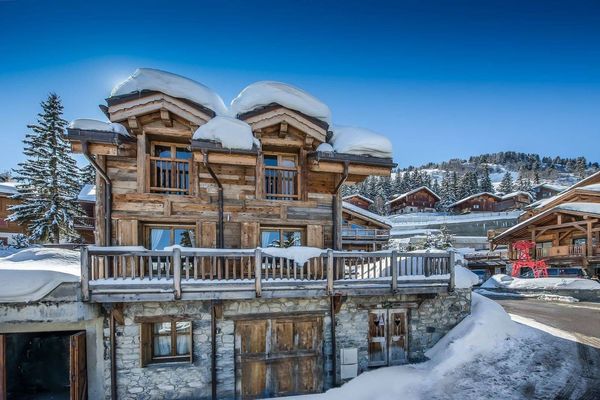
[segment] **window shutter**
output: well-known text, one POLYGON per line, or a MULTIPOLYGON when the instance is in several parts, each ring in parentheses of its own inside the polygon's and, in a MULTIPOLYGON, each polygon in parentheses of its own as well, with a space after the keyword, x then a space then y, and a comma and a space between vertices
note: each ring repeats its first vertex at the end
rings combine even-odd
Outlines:
POLYGON ((141 323, 140 326, 140 359, 141 367, 144 367, 150 363, 152 359, 152 323, 141 323))

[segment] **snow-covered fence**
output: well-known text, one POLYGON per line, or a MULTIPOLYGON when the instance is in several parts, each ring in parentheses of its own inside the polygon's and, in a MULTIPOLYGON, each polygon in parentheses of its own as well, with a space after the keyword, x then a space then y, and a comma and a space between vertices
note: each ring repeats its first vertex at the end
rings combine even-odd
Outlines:
POLYGON ((294 251, 275 251, 268 249, 217 249, 176 247, 158 251, 147 250, 140 247, 90 247, 82 250, 82 286, 84 298, 88 299, 95 294, 109 295, 119 293, 137 294, 136 299, 146 299, 152 292, 178 299, 187 293, 211 292, 214 298, 220 292, 255 292, 255 296, 261 296, 263 288, 293 290, 317 290, 332 294, 341 288, 345 289, 367 285, 397 291, 405 286, 443 286, 451 290, 453 286, 453 254, 446 252, 401 253, 396 251, 380 251, 372 252, 324 250, 304 248, 310 252, 294 251))

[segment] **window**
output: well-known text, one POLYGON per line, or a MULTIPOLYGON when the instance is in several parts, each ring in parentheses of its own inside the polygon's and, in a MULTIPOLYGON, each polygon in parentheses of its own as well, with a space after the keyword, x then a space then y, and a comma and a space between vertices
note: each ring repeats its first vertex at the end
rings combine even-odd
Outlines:
POLYGON ((261 247, 283 247, 302 246, 303 242, 303 230, 296 228, 263 228, 261 231, 261 247))
POLYGON ((146 228, 146 239, 147 247, 151 250, 162 250, 166 247, 174 245, 179 245, 183 247, 196 247, 196 232, 194 227, 188 226, 156 226, 148 225, 146 228))
POLYGON ((169 194, 189 194, 190 178, 190 162, 192 157, 191 153, 185 146, 158 142, 151 145, 151 155, 149 158, 149 185, 150 192, 169 194))
POLYGON ((265 178, 264 189, 265 197, 270 200, 292 200, 299 199, 299 169, 297 161, 297 156, 293 154, 285 154, 265 153, 263 157, 264 167, 264 174, 265 178))
POLYGON ((407 362, 408 342, 407 309, 384 309, 374 309, 369 312, 369 333, 368 338, 369 366, 384 366, 405 363, 407 362))
POLYGON ((174 319, 170 320, 151 322, 145 322, 141 324, 141 336, 142 366, 154 363, 183 361, 188 362, 192 362, 192 325, 191 321, 183 321, 174 319))

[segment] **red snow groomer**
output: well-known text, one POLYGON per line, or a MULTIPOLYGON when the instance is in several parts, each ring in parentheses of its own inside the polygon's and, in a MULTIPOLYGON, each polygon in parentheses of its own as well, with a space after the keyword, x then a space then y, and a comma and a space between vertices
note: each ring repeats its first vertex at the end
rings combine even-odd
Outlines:
POLYGON ((523 240, 516 242, 512 247, 517 251, 518 255, 517 261, 513 264, 511 276, 519 278, 522 268, 531 268, 535 278, 548 277, 547 266, 546 262, 543 260, 532 260, 530 253, 535 246, 535 242, 523 240))

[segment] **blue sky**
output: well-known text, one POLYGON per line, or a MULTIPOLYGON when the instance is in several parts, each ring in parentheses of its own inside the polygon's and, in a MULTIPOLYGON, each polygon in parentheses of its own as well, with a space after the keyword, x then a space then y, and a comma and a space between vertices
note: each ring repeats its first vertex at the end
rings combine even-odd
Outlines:
POLYGON ((81 117, 103 118, 98 107, 113 87, 140 66, 164 69, 190 77, 216 90, 227 103, 248 83, 265 79, 286 81, 303 88, 330 105, 335 123, 367 127, 387 135, 393 140, 395 160, 402 166, 503 150, 512 150, 562 156, 583 156, 599 162, 600 128, 600 1, 419 1, 391 2, 273 1, 170 2, 147 0, 138 4, 121 1, 86 2, 0 0, 0 133, 4 150, 0 162, 0 171, 13 167, 21 160, 22 138, 39 109, 39 103, 51 90, 63 97, 66 119, 81 117))

